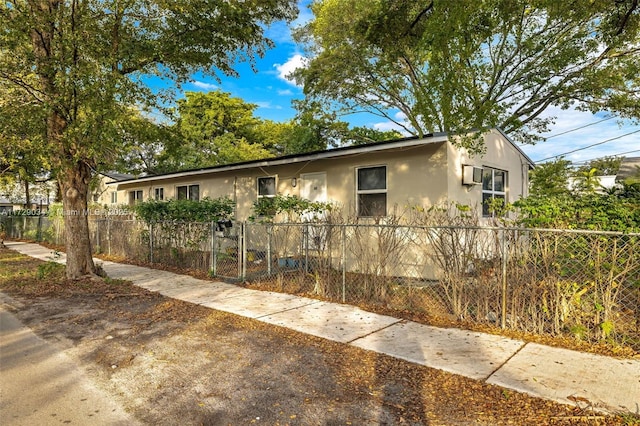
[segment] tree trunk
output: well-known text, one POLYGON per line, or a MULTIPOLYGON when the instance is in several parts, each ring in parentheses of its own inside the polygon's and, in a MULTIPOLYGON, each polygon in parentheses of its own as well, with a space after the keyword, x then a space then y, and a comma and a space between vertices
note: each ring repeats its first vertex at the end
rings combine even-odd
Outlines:
POLYGON ((75 166, 63 171, 61 180, 65 231, 65 244, 67 256, 66 273, 67 278, 74 279, 90 275, 95 275, 96 271, 92 256, 92 251, 88 223, 88 205, 87 201, 91 171, 88 165, 79 161, 75 166))
POLYGON ((31 205, 30 188, 29 183, 27 179, 24 179, 25 202, 24 207, 26 209, 31 209, 31 205))

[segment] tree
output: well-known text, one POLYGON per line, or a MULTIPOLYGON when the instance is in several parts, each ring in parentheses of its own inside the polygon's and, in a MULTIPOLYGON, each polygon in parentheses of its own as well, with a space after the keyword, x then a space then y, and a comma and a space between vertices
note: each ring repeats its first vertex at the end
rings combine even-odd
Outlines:
POLYGON ((545 197, 568 196, 570 191, 568 185, 569 179, 573 174, 569 167, 572 162, 562 159, 558 159, 554 161, 540 164, 530 171, 530 196, 535 197, 545 197))
POLYGON ((389 130, 385 131, 361 126, 357 126, 349 130, 344 142, 350 145, 365 145, 370 143, 379 142, 402 138, 403 136, 401 133, 395 130, 389 130))
POLYGON ((610 176, 617 175, 622 161, 624 157, 606 156, 601 158, 595 159, 588 161, 585 165, 581 166, 578 170, 582 172, 588 172, 595 168, 597 176, 610 176))
POLYGON ((203 167, 266 158, 272 156, 271 152, 263 146, 264 136, 259 132, 262 121, 253 115, 257 105, 248 103, 223 91, 213 91, 208 93, 194 92, 187 92, 185 98, 178 101, 178 117, 176 128, 182 138, 167 146, 167 154, 175 160, 174 170, 203 167))
POLYGON ((367 111, 390 120, 408 132, 421 136, 427 133, 443 131, 455 133, 498 126, 522 143, 535 141, 529 132, 546 132, 552 120, 542 118, 542 113, 550 106, 571 107, 594 112, 605 110, 636 119, 640 116, 640 63, 639 59, 640 3, 636 0, 579 0, 568 2, 549 0, 430 1, 412 2, 401 0, 320 0, 311 5, 316 18, 297 33, 298 40, 307 43, 311 59, 307 67, 298 69, 294 75, 309 99, 333 106, 337 102, 343 111, 367 111))
POLYGON ((640 197, 637 197, 637 189, 629 185, 623 185, 607 191, 598 192, 598 182, 595 168, 585 171, 575 171, 570 168, 570 161, 560 159, 555 161, 539 165, 532 171, 530 176, 531 186, 530 195, 513 203, 518 213, 517 223, 530 227, 570 229, 587 229, 632 232, 640 231, 640 197), (575 177, 578 181, 571 189, 568 184, 569 177, 575 177))
POLYGON ((296 14, 294 0, 231 0, 227 1, 201 0, 192 2, 88 0, 12 0, 0 4, 0 81, 27 96, 39 109, 46 119, 45 144, 61 187, 65 216, 67 263, 66 272, 68 279, 95 274, 95 267, 92 260, 86 211, 89 185, 99 161, 118 152, 120 144, 118 123, 129 115, 131 105, 146 105, 158 102, 165 93, 155 94, 144 84, 144 76, 153 75, 181 83, 197 70, 235 75, 233 65, 239 59, 250 59, 263 53, 273 43, 264 36, 265 25, 277 20, 291 20, 296 14))
POLYGON ((166 147, 177 144, 182 140, 175 127, 170 123, 159 122, 137 110, 132 109, 129 116, 120 122, 119 130, 122 146, 114 161, 110 160, 99 164, 98 168, 136 175, 152 175, 176 170, 167 158, 166 147))
POLYGON ((38 107, 29 101, 23 94, 0 82, 0 188, 4 188, 6 192, 14 192, 17 186, 22 187, 22 196, 16 197, 23 201, 25 207, 30 208, 32 187, 50 180, 49 157, 43 142, 45 134, 45 118, 38 107))

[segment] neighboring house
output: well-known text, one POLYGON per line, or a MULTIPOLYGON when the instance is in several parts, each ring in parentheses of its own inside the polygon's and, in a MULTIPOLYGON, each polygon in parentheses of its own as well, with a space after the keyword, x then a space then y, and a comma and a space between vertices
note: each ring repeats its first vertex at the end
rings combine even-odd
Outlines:
POLYGON ((92 196, 91 200, 95 203, 102 205, 109 205, 114 206, 120 204, 127 204, 129 203, 127 191, 119 191, 114 187, 106 184, 123 180, 129 180, 134 178, 134 175, 112 172, 98 173, 98 183, 92 192, 92 196))
MULTIPOLYGON (((594 176, 594 179, 598 181, 595 184, 595 193, 603 193, 615 187, 617 183, 617 175, 606 175, 604 176, 594 176)), ((573 190, 579 189, 581 185, 584 178, 577 177, 573 177, 568 179, 568 189, 573 190)))
POLYGON ((10 200, 6 198, 0 197, 0 215, 6 215, 11 213, 15 210, 19 209, 21 206, 18 204, 14 203, 10 200))
MULTIPOLYGON (((119 194, 126 192, 126 202, 131 204, 145 200, 192 199, 229 197, 236 202, 235 220, 245 221, 252 213, 253 204, 258 198, 279 195, 295 195, 309 200, 334 202, 362 217, 386 216, 394 206, 430 206, 450 201, 480 207, 486 199, 501 198, 512 202, 527 195, 529 170, 534 164, 501 130, 494 129, 484 134, 485 154, 474 157, 452 144, 446 134, 433 134, 421 138, 415 137, 246 162, 109 182, 106 186, 119 194)), ((487 208, 479 209, 485 217, 491 216, 487 208)))
POLYGON ((35 196, 31 199, 31 203, 27 206, 23 200, 17 201, 12 201, 6 198, 0 197, 0 215, 4 214, 15 213, 22 210, 26 210, 28 215, 35 215, 48 212, 49 200, 45 197, 39 196, 35 196))
POLYGON ((629 183, 640 182, 640 157, 625 157, 621 163, 618 173, 616 177, 616 182, 623 182, 625 181, 629 183))

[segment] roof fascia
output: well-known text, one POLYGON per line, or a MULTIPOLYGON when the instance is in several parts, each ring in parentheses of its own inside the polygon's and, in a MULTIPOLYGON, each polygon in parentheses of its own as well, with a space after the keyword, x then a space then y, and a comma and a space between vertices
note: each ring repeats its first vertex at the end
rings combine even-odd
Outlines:
POLYGON ((294 163, 313 161, 360 154, 432 144, 445 142, 448 140, 448 136, 442 132, 425 138, 411 138, 375 144, 348 147, 303 154, 280 157, 243 163, 238 163, 201 169, 184 171, 117 181, 106 183, 106 185, 112 185, 151 182, 160 180, 195 176, 264 167, 268 167, 294 163))

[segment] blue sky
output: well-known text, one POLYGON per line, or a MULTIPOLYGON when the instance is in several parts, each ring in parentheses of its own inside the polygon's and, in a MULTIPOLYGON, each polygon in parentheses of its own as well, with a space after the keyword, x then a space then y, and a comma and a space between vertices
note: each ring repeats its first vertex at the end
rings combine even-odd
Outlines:
MULTIPOLYGON (((258 71, 254 72, 248 63, 239 63, 236 68, 240 75, 239 79, 221 76, 221 81, 202 75, 193 75, 193 81, 184 85, 184 91, 201 91, 222 90, 257 106, 256 115, 262 118, 277 121, 286 121, 294 117, 295 112, 291 106, 291 100, 303 98, 302 89, 286 79, 287 74, 304 62, 300 46, 293 42, 290 29, 285 23, 279 23, 267 29, 267 36, 276 42, 276 47, 268 51, 264 58, 256 59, 255 65, 258 71)), ((557 117, 556 122, 546 136, 550 138, 546 141, 533 145, 525 145, 521 147, 535 162, 566 153, 565 158, 573 162, 581 162, 607 155, 617 155, 625 153, 630 156, 640 156, 640 125, 634 124, 627 120, 621 122, 617 118, 606 119, 610 115, 606 113, 591 114, 574 110, 561 110, 557 108, 550 108, 545 114, 557 117)), ((387 129, 392 127, 390 123, 381 121, 380 117, 360 114, 355 116, 350 116, 347 121, 355 125, 387 129)), ((299 25, 311 19, 312 15, 306 6, 310 0, 300 0, 300 15, 293 25, 299 25)))

